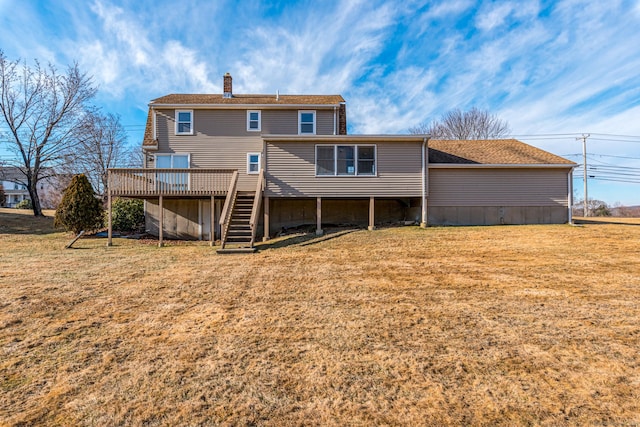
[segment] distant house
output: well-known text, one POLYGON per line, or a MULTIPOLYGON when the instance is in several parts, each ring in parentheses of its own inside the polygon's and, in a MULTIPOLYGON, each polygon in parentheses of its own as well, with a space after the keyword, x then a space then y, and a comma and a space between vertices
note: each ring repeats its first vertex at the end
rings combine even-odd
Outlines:
POLYGON ((561 223, 570 221, 571 176, 575 163, 515 140, 463 141, 431 141, 428 135, 347 135, 346 103, 340 95, 237 95, 233 93, 231 76, 226 74, 223 94, 169 95, 151 101, 142 148, 145 154, 145 169, 112 169, 109 174, 109 196, 138 197, 146 200, 147 230, 163 238, 221 239, 223 247, 229 244, 252 247, 259 231, 267 238, 285 228, 312 224, 320 234, 325 225, 351 223, 367 225, 370 229, 382 223, 403 222, 438 225, 561 223))
POLYGON ((30 199, 26 184, 24 178, 24 176, 19 169, 11 167, 0 168, 0 183, 2 184, 6 197, 4 207, 14 208, 14 207, 24 200, 30 199))
MULTIPOLYGON (((0 181, 3 187, 6 196, 5 207, 13 208, 24 200, 30 200, 30 196, 28 191, 26 178, 23 172, 18 167, 0 167, 0 181)), ((50 195, 56 191, 53 179, 46 178, 39 181, 38 186, 38 193, 44 208, 55 208, 51 204, 46 202, 51 199, 50 195)), ((44 172, 49 172, 46 168, 44 172)))

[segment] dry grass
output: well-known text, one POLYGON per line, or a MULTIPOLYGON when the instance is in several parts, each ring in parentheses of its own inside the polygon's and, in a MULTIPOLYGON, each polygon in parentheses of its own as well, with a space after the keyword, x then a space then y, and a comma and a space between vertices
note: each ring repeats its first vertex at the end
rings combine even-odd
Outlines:
POLYGON ((320 239, 304 236, 281 238, 254 255, 220 256, 202 242, 160 248, 140 242, 120 239, 109 249, 103 239, 81 239, 75 251, 61 249, 71 236, 52 231, 48 222, 35 221, 35 234, 25 234, 25 225, 31 218, 0 210, 0 424, 13 425, 478 425, 639 425, 640 421, 640 225, 592 224, 581 226, 535 226, 384 229, 338 233, 320 239))

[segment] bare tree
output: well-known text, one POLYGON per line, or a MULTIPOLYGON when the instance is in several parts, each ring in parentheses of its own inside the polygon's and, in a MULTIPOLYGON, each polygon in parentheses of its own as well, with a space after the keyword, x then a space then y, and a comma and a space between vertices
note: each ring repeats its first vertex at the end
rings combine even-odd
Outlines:
POLYGON ((76 152, 75 170, 84 173, 90 181, 96 192, 104 198, 107 187, 107 169, 117 167, 132 167, 136 163, 134 150, 127 145, 127 136, 124 128, 120 121, 119 115, 110 113, 104 115, 98 111, 89 111, 84 117, 76 131, 76 136, 79 142, 76 152))
POLYGON ((503 138, 509 135, 510 131, 508 123, 485 111, 473 107, 471 110, 464 112, 459 109, 455 109, 448 112, 443 115, 440 120, 433 121, 431 124, 423 123, 415 127, 410 128, 409 132, 413 134, 430 134, 433 139, 480 140, 503 138))
POLYGON ((14 152, 16 158, 12 163, 24 174, 35 216, 43 216, 38 193, 38 182, 45 178, 61 164, 65 162, 65 155, 76 142, 74 136, 87 102, 95 95, 96 90, 93 86, 91 78, 81 72, 77 64, 70 65, 65 74, 60 75, 52 64, 42 68, 36 60, 35 67, 31 68, 19 60, 10 62, 0 49, 0 110, 3 119, 8 128, 7 136, 9 149, 14 152))

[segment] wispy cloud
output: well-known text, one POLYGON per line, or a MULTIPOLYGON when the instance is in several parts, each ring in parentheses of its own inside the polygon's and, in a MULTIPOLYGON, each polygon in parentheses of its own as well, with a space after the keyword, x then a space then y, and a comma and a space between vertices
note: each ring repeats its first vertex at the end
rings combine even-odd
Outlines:
POLYGON ((480 30, 489 31, 501 26, 504 24, 507 17, 513 10, 513 5, 509 3, 494 5, 490 9, 479 14, 476 19, 476 25, 480 30))
POLYGON ((385 31, 393 24, 394 11, 390 5, 371 6, 367 3, 348 2, 338 8, 323 8, 321 3, 316 3, 311 10, 291 12, 285 19, 292 24, 284 26, 265 22, 245 29, 241 37, 247 41, 233 65, 242 82, 240 87, 253 91, 273 91, 278 88, 287 93, 332 93, 344 91, 366 71, 366 64, 379 54, 384 42, 385 31), (268 79, 260 78, 265 74, 270 75, 268 79))
MULTIPOLYGON (((118 98, 130 92, 139 93, 155 92, 155 97, 174 90, 178 87, 185 91, 200 92, 212 91, 216 87, 209 79, 208 64, 199 58, 199 54, 196 50, 186 47, 179 39, 158 40, 151 30, 154 25, 144 25, 140 17, 126 12, 123 8, 101 1, 96 1, 90 8, 95 15, 97 28, 90 32, 86 31, 77 39, 69 42, 79 54, 81 63, 95 79, 102 89, 108 91, 118 98)), ((76 23, 79 27, 84 24, 76 23)))

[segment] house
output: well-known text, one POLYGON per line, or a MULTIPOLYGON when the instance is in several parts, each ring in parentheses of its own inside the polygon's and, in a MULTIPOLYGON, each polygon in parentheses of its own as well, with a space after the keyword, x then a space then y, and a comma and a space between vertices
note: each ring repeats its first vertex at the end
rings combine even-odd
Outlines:
POLYGON ((561 223, 570 221, 571 174, 575 163, 515 140, 477 141, 434 141, 427 135, 347 135, 346 103, 340 95, 238 95, 233 93, 231 75, 223 76, 223 93, 194 95, 172 94, 151 101, 143 143, 145 167, 141 169, 113 169, 109 171, 109 197, 135 197, 145 199, 148 231, 162 238, 191 238, 215 241, 219 235, 223 247, 230 245, 252 248, 259 233, 268 238, 283 229, 313 223, 319 235, 326 224, 361 223, 372 229, 376 224, 401 221, 428 224, 494 224, 561 223))
MULTIPOLYGON (((18 167, 0 167, 0 184, 2 184, 6 197, 4 208, 5 207, 13 208, 24 200, 30 200, 30 196, 27 187, 27 182, 25 174, 18 167)), ((54 171, 49 168, 44 168, 40 171, 45 177, 39 180, 37 190, 43 208, 48 209, 55 208, 57 205, 58 182, 59 176, 52 173, 54 171)))
POLYGON ((30 198, 25 181, 25 178, 18 168, 12 167, 4 167, 0 169, 0 184, 2 185, 5 195, 5 202, 3 207, 13 208, 14 207, 24 200, 29 200, 30 198))

